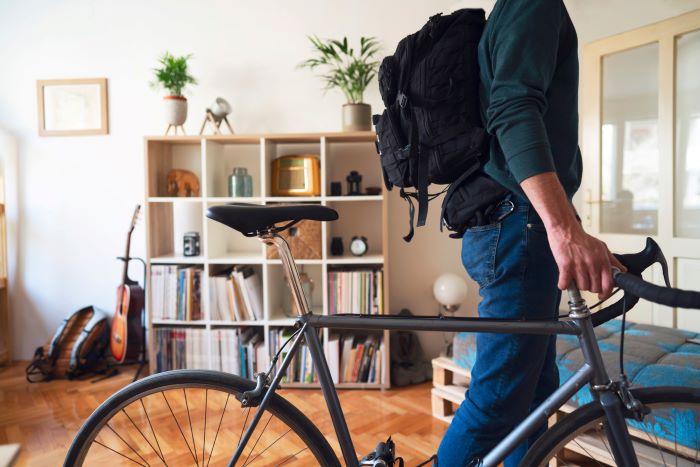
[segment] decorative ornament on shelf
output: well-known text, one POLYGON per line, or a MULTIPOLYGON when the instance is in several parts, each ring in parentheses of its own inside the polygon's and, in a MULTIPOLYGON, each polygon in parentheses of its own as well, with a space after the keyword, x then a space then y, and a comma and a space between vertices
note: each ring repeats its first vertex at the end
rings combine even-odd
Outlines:
POLYGON ((212 125, 214 133, 218 135, 221 134, 221 124, 225 123, 231 134, 235 133, 227 118, 227 116, 231 113, 232 109, 231 105, 224 99, 220 97, 217 97, 214 103, 210 107, 206 109, 206 114, 200 130, 199 134, 202 135, 208 122, 212 125))
POLYGON ((253 197, 253 177, 247 173, 247 168, 241 167, 235 167, 232 174, 229 177, 228 193, 230 197, 253 197))
POLYGON ((357 196, 361 195, 361 188, 362 176, 356 171, 351 171, 349 175, 346 178, 347 183, 348 187, 348 192, 346 193, 350 196, 357 196))
POLYGON ((190 171, 181 169, 172 169, 167 176, 167 192, 169 196, 178 197, 198 197, 200 192, 200 185, 197 175, 190 171))
POLYGON ((288 155, 279 157, 271 162, 271 186, 270 191, 273 196, 320 196, 321 192, 320 179, 320 165, 319 156, 312 154, 305 154, 301 155, 288 155))
POLYGON ((199 256, 200 254, 200 236, 198 232, 186 232, 183 238, 183 255, 188 257, 199 256))
POLYGON ((344 252, 342 237, 332 237, 331 243, 330 250, 332 256, 342 256, 344 252))
POLYGON ((342 114, 343 131, 362 131, 371 130, 371 107, 367 104, 362 102, 364 91, 376 75, 380 63, 373 57, 379 50, 379 42, 373 37, 361 37, 359 53, 349 45, 347 37, 340 40, 329 39, 323 40, 315 36, 307 36, 312 44, 317 56, 303 62, 298 66, 314 70, 318 67, 322 67, 327 71, 320 76, 326 83, 326 90, 336 88, 340 89, 347 99, 347 103, 343 105, 342 114))
POLYGON ((183 134, 186 134, 183 125, 187 116, 187 100, 183 95, 183 89, 188 85, 197 83, 196 79, 189 74, 188 65, 187 61, 193 56, 191 54, 178 57, 171 55, 167 50, 159 60, 161 67, 154 69, 155 75, 155 79, 150 85, 155 88, 165 88, 170 94, 164 97, 165 103, 165 115, 167 123, 166 136, 172 127, 176 136, 179 128, 183 134))
POLYGON ((355 256, 363 256, 367 253, 368 249, 368 245, 367 238, 363 236, 354 236, 351 240, 350 245, 350 249, 351 253, 355 256))

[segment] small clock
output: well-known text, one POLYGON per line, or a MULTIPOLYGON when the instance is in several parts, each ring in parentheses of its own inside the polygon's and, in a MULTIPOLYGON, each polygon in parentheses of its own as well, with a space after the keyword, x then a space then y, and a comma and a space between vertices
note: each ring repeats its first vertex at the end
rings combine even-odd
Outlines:
POLYGON ((368 250, 368 245, 366 237, 362 236, 354 236, 350 243, 350 252, 355 256, 362 256, 366 254, 368 250))

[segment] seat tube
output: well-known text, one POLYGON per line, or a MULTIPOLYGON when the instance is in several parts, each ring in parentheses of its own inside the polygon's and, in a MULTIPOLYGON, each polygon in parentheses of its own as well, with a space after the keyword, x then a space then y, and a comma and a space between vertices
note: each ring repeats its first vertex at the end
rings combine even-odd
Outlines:
POLYGON ((267 245, 275 247, 281 259, 285 275, 291 288, 293 297, 298 313, 301 315, 311 312, 306 296, 304 294, 298 271, 289 247, 285 239, 274 233, 265 233, 259 236, 261 241, 267 245))
POLYGON ((579 337, 580 346, 586 363, 592 367, 593 371, 590 388, 594 397, 598 399, 606 415, 607 420, 604 425, 613 455, 618 465, 635 467, 639 466, 624 417, 622 401, 613 389, 611 381, 606 371, 598 343, 593 328, 590 311, 578 288, 573 284, 568 288, 569 302, 569 317, 574 320, 581 330, 579 337))

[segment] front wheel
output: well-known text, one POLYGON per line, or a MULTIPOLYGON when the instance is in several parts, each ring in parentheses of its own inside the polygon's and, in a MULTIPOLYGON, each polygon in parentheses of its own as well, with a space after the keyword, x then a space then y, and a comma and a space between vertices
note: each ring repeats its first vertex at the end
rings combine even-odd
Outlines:
MULTIPOLYGON (((628 417, 627 424, 640 466, 695 466, 699 465, 700 431, 700 389, 686 388, 660 387, 632 390, 633 395, 648 408, 649 412, 641 423, 628 417)), ((602 407, 598 402, 592 402, 576 410, 557 423, 540 438, 527 453, 520 465, 529 467, 536 466, 561 466, 574 465, 615 466, 609 443, 603 429, 605 417, 602 407)))
MULTIPOLYGON (((236 396, 254 387, 254 382, 226 373, 201 370, 176 370, 149 376, 118 391, 98 407, 79 430, 67 454, 64 466, 164 465, 168 466, 183 465, 208 466, 227 465, 256 409, 242 408, 236 396)), ((270 403, 243 452, 239 465, 319 465, 340 466, 338 460, 325 438, 306 417, 282 397, 273 394, 270 403)))

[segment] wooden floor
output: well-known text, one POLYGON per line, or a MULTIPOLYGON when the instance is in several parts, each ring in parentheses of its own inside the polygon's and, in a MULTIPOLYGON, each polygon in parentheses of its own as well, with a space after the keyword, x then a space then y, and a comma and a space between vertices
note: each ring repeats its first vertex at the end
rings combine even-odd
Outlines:
MULTIPOLYGON (((93 384, 89 381, 57 381, 39 384, 28 384, 24 377, 24 365, 17 364, 0 370, 0 444, 21 443, 18 465, 45 466, 61 465, 68 446, 81 424, 104 399, 131 381, 133 370, 127 371, 107 380, 93 384)), ((423 461, 434 453, 447 425, 431 416, 430 382, 408 388, 383 391, 375 390, 340 390, 340 398, 353 438, 356 450, 363 455, 373 450, 377 443, 391 434, 397 445, 397 454, 405 458, 408 467, 423 461)), ((315 422, 339 455, 339 450, 320 390, 298 390, 282 390, 282 395, 315 422)))

